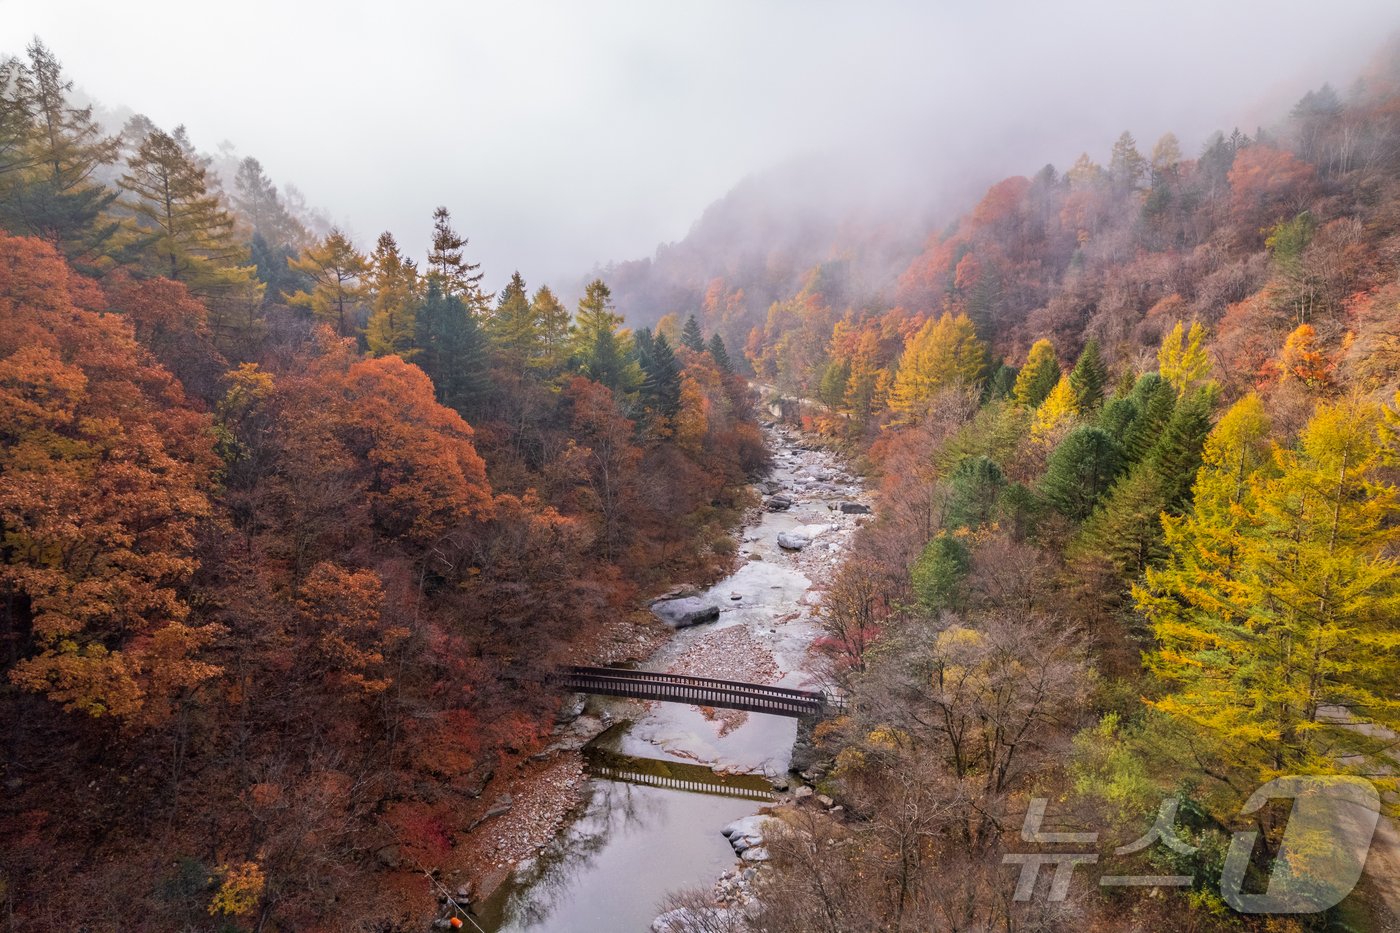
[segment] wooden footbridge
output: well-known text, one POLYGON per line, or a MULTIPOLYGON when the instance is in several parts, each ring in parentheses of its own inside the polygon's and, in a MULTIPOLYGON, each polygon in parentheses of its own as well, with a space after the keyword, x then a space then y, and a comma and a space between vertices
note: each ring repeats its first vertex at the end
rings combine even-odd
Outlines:
POLYGON ((679 702, 699 706, 732 709, 796 718, 821 715, 841 705, 824 693, 699 677, 616 668, 566 667, 559 670, 555 681, 561 688, 575 692, 669 702, 679 702))

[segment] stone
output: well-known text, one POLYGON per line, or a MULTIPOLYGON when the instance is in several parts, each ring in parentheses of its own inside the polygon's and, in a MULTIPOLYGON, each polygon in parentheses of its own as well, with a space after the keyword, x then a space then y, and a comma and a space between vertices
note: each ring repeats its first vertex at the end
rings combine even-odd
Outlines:
POLYGON ((870 507, 864 504, 856 502, 841 502, 839 508, 842 513, 849 514, 869 514, 871 511, 870 507))
POLYGON ((790 497, 783 495, 776 495, 767 500, 766 507, 768 511, 773 512, 787 511, 792 507, 793 501, 790 497))
POLYGON ((831 809, 834 805, 834 800, 828 795, 821 794, 816 796, 816 801, 825 808, 831 809))
POLYGON ((812 797, 815 792, 811 787, 803 786, 796 789, 794 793, 795 799, 800 800, 812 797))
POLYGON ((714 621, 719 618, 720 611, 719 606, 700 597, 691 596, 678 598, 658 600, 652 603, 650 608, 654 615, 670 627, 678 629, 714 621))
POLYGON ((771 856, 765 846, 756 846, 745 849, 740 855, 741 859, 748 862, 761 862, 770 860, 771 856))
POLYGON ((782 549, 799 551, 806 547, 810 544, 812 539, 808 536, 797 532, 780 532, 777 537, 777 543, 782 549))

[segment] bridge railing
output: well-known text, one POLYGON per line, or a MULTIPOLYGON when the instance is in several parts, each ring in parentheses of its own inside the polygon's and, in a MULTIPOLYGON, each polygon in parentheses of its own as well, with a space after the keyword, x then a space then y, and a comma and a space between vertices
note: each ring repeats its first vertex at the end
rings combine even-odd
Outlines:
POLYGON ((693 676, 614 668, 571 667, 560 670, 558 680, 562 687, 581 692, 663 701, 684 702, 695 705, 735 709, 795 717, 820 714, 836 705, 823 693, 693 676))

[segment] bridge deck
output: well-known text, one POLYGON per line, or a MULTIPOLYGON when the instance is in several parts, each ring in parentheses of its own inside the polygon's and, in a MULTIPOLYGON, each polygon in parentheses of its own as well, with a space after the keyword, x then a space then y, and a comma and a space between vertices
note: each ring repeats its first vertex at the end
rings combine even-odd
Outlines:
POLYGON ((733 709, 792 717, 818 715, 834 704, 822 693, 700 677, 612 668, 568 667, 559 671, 559 685, 578 692, 652 700, 689 703, 694 705, 733 709))

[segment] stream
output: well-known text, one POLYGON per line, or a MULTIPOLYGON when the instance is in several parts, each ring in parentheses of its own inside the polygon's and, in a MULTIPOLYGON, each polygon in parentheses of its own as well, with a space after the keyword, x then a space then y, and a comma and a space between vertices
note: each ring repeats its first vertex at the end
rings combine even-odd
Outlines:
MULTIPOLYGON (((757 813, 786 782, 797 720, 762 714, 702 710, 692 706, 589 697, 585 711, 616 722, 584 749, 589 778, 584 800, 575 816, 537 857, 518 865, 508 881, 478 908, 477 924, 489 933, 641 933, 648 930, 669 892, 709 885, 739 861, 719 830, 733 820, 757 813)), ((758 489, 792 499, 788 511, 764 511, 739 531, 739 568, 699 594, 722 608, 718 621, 678 630, 640 668, 820 690, 810 666, 810 648, 820 633, 811 615, 819 600, 818 588, 836 568, 861 516, 840 511, 839 502, 865 503, 865 489, 832 453, 808 447, 802 434, 784 427, 766 427, 775 468, 758 489), (812 542, 798 552, 778 548, 779 533, 805 534, 812 542)))

